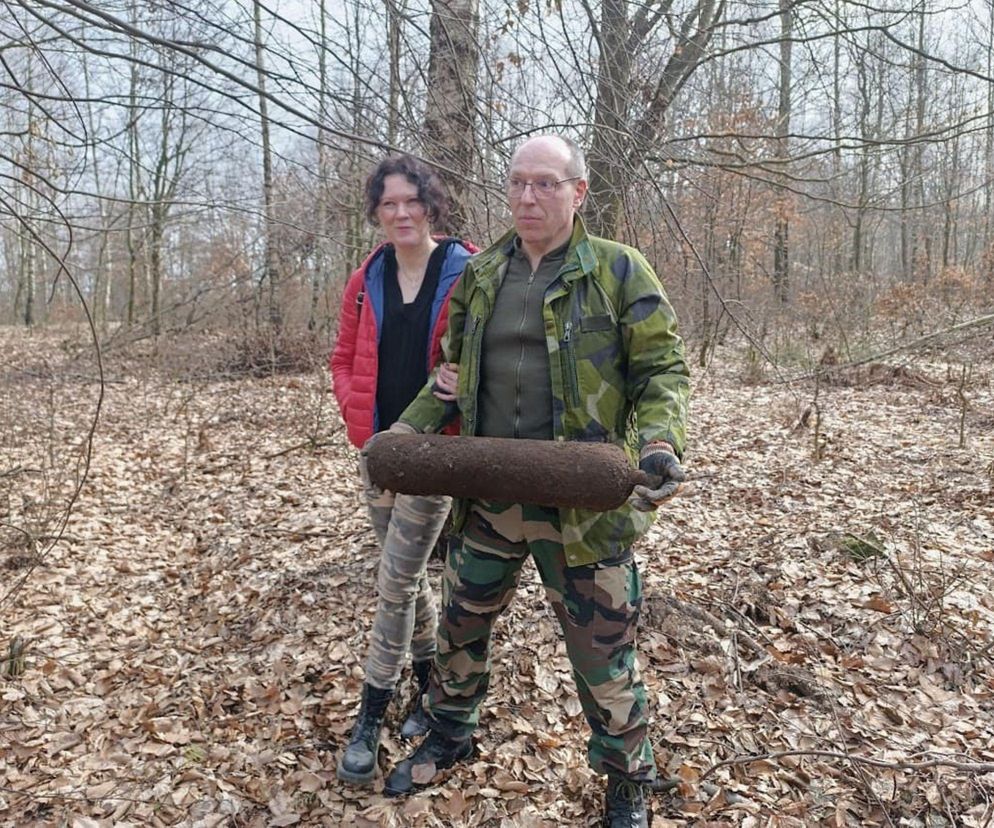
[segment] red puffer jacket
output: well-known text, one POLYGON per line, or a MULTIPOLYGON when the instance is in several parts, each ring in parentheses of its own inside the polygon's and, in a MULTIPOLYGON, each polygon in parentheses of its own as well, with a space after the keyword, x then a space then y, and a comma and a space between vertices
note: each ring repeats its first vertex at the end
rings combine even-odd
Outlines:
MULTIPOLYGON (((384 245, 379 245, 349 278, 342 300, 337 338, 330 359, 334 393, 346 425, 349 441, 359 448, 379 429, 376 402, 378 374, 378 348, 384 302, 384 245)), ((431 334, 426 357, 429 373, 441 357, 441 339, 447 327, 449 297, 470 256, 479 250, 466 240, 448 245, 431 311, 431 334)), ((446 433, 458 433, 458 422, 444 429, 446 433)))

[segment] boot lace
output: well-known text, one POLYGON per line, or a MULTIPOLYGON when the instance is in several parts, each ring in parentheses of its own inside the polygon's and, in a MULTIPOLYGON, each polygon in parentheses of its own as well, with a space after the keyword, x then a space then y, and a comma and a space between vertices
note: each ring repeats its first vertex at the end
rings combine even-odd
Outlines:
POLYGON ((608 798, 608 807, 605 824, 610 828, 639 828, 641 821, 640 809, 643 804, 643 789, 641 784, 630 780, 621 780, 612 783, 608 798))

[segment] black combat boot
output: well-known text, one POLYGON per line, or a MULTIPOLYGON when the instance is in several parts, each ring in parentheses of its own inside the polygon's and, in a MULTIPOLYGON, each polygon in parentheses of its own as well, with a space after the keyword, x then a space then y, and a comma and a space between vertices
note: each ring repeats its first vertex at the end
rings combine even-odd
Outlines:
POLYGON ((386 709, 393 695, 393 691, 376 688, 367 683, 363 685, 361 707, 348 744, 338 764, 337 775, 339 779, 355 784, 364 784, 370 782, 375 774, 382 725, 386 709))
POLYGON ((609 776, 605 798, 605 810, 602 824, 604 828, 648 828, 648 816, 642 783, 621 777, 609 776))
POLYGON ((415 782, 413 778, 414 770, 418 766, 432 767, 436 770, 442 770, 450 767, 457 762, 470 756, 473 751, 472 739, 456 740, 451 739, 432 729, 418 748, 408 757, 397 764, 386 779, 384 790, 386 796, 400 796, 409 794, 417 788, 428 787, 426 782, 415 782))
POLYGON ((423 704, 423 698, 428 688, 432 660, 413 661, 412 667, 414 676, 417 683, 415 699, 412 703, 412 709, 402 726, 400 733, 401 737, 408 740, 417 738, 426 734, 430 728, 427 716, 423 704))

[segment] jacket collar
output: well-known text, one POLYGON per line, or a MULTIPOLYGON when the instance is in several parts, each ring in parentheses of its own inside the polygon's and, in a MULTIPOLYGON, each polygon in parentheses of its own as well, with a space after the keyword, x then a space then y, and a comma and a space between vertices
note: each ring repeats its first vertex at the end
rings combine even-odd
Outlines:
MULTIPOLYGON (((596 259, 587 229, 581 216, 577 214, 574 218, 573 230, 565 256, 564 267, 570 271, 563 276, 567 282, 577 278, 581 274, 591 274, 596 268, 596 259)), ((516 230, 512 228, 499 238, 488 248, 478 255, 475 260, 477 272, 488 272, 499 269, 511 257, 517 236, 516 230)))

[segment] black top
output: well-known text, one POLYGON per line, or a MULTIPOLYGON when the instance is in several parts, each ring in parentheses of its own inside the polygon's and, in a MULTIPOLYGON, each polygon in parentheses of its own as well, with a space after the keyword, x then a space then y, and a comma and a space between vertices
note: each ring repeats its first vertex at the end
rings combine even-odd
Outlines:
POLYGON ((437 290, 443 262, 450 239, 439 243, 430 256, 419 292, 412 302, 405 304, 398 281, 396 256, 392 245, 386 246, 384 254, 384 310, 378 352, 379 363, 377 389, 378 430, 385 430, 390 427, 425 385, 428 375, 428 351, 431 332, 431 309, 437 290))

